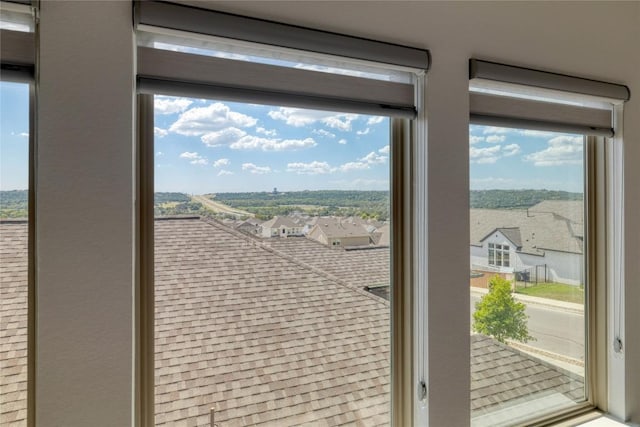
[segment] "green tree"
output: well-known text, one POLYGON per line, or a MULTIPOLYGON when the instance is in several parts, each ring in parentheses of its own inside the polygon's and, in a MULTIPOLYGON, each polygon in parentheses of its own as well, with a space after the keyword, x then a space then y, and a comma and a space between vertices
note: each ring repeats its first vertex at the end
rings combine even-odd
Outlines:
POLYGON ((489 282, 489 292, 484 296, 475 305, 476 310, 473 315, 473 330, 480 333, 491 336, 503 343, 507 338, 525 343, 535 339, 529 335, 527 325, 528 317, 525 312, 525 304, 515 301, 511 292, 511 283, 505 279, 495 275, 489 282))

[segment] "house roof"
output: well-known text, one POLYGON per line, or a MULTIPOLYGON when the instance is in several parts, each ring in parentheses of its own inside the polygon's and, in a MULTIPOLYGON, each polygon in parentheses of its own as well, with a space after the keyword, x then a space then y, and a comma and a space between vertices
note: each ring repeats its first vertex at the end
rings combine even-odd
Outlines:
POLYGON ((578 225, 559 215, 548 212, 535 212, 531 210, 483 209, 470 209, 470 244, 479 244, 492 232, 499 229, 508 238, 517 244, 519 240, 521 252, 537 255, 543 255, 545 250, 550 250, 582 254, 582 241, 579 236, 575 235, 574 230, 578 225), (507 231, 518 229, 519 239, 515 231, 507 231))
POLYGON ((520 229, 516 227, 504 227, 500 228, 497 228, 491 231, 488 235, 480 240, 483 241, 496 232, 500 232, 504 236, 518 248, 518 249, 522 247, 522 241, 520 231, 520 229))
POLYGON ((27 229, 27 221, 1 221, 0 226, 0 381, 0 425, 21 425, 26 419, 27 377, 27 229))
POLYGON ((554 402, 564 404, 581 401, 584 397, 584 379, 578 375, 557 367, 483 335, 473 334, 471 338, 471 409, 474 427, 493 427, 498 425, 513 424, 525 411, 531 416, 531 409, 523 411, 522 404, 529 408, 535 408, 534 399, 546 400, 547 404, 554 402))
POLYGON ((301 226, 292 219, 288 217, 284 216, 277 216, 261 224, 263 228, 279 228, 283 227, 288 228, 296 228, 301 226))
POLYGON ((583 200, 575 201, 545 200, 529 208, 529 212, 541 212, 552 213, 562 217, 574 223, 582 224, 584 221, 584 204, 583 200))
MULTIPOLYGON (((348 424, 387 425, 390 414, 390 310, 388 301, 363 290, 364 286, 389 283, 389 248, 379 248, 363 251, 337 251, 303 237, 274 241, 254 238, 211 220, 177 219, 155 222, 155 361, 156 425, 209 425, 209 408, 216 409, 216 424, 223 426, 258 425, 348 424)), ((0 312, 2 319, 0 350, 2 360, 0 422, 26 419, 26 312, 27 224, 1 224, 0 228, 1 282, 0 312)), ((566 397, 578 399, 581 379, 486 337, 473 336, 472 341, 472 416, 482 416, 491 408, 503 408, 532 394, 557 392, 566 397)))
POLYGON ((370 235, 362 225, 349 221, 345 221, 340 218, 330 217, 320 217, 315 225, 318 231, 322 233, 328 238, 364 237, 369 237, 370 235))

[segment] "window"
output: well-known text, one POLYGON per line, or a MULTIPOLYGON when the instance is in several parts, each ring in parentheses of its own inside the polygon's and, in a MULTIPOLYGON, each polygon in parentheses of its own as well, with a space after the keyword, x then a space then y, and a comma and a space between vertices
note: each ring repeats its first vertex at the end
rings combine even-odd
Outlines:
POLYGON ((471 413, 473 426, 504 426, 517 424, 545 412, 568 408, 587 401, 585 326, 585 260, 583 249, 584 227, 584 138, 580 135, 570 135, 473 125, 470 130, 471 224, 470 248, 472 314, 471 358, 471 413), (487 253, 481 250, 484 241, 487 253))
POLYGON ((27 411, 27 395, 28 347, 29 267, 28 263, 29 241, 29 167, 30 163, 29 122, 29 88, 27 84, 0 82, 0 238, 3 250, 1 255, 0 274, 0 340, 3 344, 0 356, 0 424, 19 423, 16 425, 26 425, 27 411))
POLYGON ((597 388, 606 386, 595 382, 594 342, 603 338, 595 332, 596 317, 602 315, 603 302, 593 298, 603 293, 603 260, 594 256, 596 248, 601 252, 603 243, 595 237, 609 228, 595 209, 605 209, 604 197, 595 190, 606 185, 604 138, 614 135, 614 106, 629 96, 625 87, 481 61, 471 60, 469 157, 470 161, 470 254, 472 314, 471 361, 471 416, 473 426, 508 426, 550 421, 554 417, 581 411, 596 403, 597 388), (573 94, 562 92, 566 85, 573 94))
POLYGON ((32 410, 33 392, 31 385, 34 365, 33 347, 34 274, 33 255, 34 251, 33 190, 33 162, 34 142, 32 125, 34 57, 33 17, 30 8, 23 5, 3 5, 0 14, 0 38, 2 42, 2 71, 0 85, 0 314, 0 425, 25 426, 32 410))
POLYGON ((509 267, 509 250, 510 250, 508 245, 504 245, 492 243, 488 243, 488 264, 498 266, 509 267))
POLYGON ((317 234, 295 237, 285 225, 275 237, 257 237, 241 232, 239 226, 246 220, 256 220, 265 227, 299 220, 310 226, 322 220, 334 234, 359 232, 368 236, 389 223, 389 118, 369 116, 185 98, 155 96, 154 125, 156 132, 153 150, 155 154, 154 288, 155 302, 155 425, 173 425, 177 423, 273 423, 284 425, 305 422, 390 422, 390 324, 389 320, 390 248, 353 239, 349 248, 331 249, 317 234), (358 291, 372 281, 384 283, 386 296, 367 296, 358 291), (290 118, 309 121, 303 126, 291 123, 290 118), (169 112, 168 106, 180 106, 181 111, 169 112), (275 185, 281 190, 275 196, 269 189, 275 185), (339 122, 345 124, 341 130, 330 125, 339 122), (340 137, 353 143, 339 144, 340 137), (341 407, 349 399, 349 409, 341 407))
MULTIPOLYGON (((392 316, 388 299, 399 284, 390 270, 391 259, 400 255, 383 235, 397 221, 391 188, 400 170, 390 167, 396 139, 390 116, 404 119, 416 117, 414 83, 422 78, 403 68, 404 82, 397 82, 391 74, 380 80, 387 65, 375 64, 377 79, 360 73, 323 72, 321 79, 314 68, 282 66, 279 61, 236 60, 206 41, 197 52, 187 45, 170 52, 147 40, 138 50, 141 127, 141 168, 142 228, 141 245, 154 250, 141 251, 143 323, 152 344, 143 351, 143 394, 147 400, 145 424, 205 423, 275 423, 280 425, 350 422, 388 424, 391 420, 391 390, 397 388, 392 379, 392 316), (243 232, 242 223, 248 220, 256 220, 261 230, 257 235, 243 232), (365 285, 374 282, 382 289, 375 293, 362 292, 365 285), (299 232, 299 224, 305 224, 306 236, 299 232)), ((140 5, 141 21, 145 19, 148 2, 140 5)), ((176 6, 176 13, 193 9, 176 6)))

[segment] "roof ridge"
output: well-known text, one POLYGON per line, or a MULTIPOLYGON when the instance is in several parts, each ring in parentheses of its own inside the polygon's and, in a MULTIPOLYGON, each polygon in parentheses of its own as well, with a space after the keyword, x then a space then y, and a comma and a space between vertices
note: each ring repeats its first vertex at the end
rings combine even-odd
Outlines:
POLYGON ((216 227, 228 233, 238 237, 259 247, 275 255, 294 263, 303 268, 307 269, 352 291, 367 297, 386 306, 390 306, 390 302, 369 292, 352 285, 345 281, 318 268, 312 265, 306 263, 292 256, 282 252, 251 236, 233 229, 223 224, 212 218, 201 217, 200 220, 208 224, 216 227))

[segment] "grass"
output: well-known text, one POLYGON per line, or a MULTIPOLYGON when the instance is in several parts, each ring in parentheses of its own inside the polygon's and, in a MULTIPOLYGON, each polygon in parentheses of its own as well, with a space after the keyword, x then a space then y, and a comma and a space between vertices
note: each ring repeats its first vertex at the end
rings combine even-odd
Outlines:
POLYGON ((584 302, 584 290, 582 287, 557 283, 548 283, 528 284, 525 288, 523 282, 517 282, 516 287, 516 293, 532 296, 562 301, 567 302, 583 304, 584 302))

